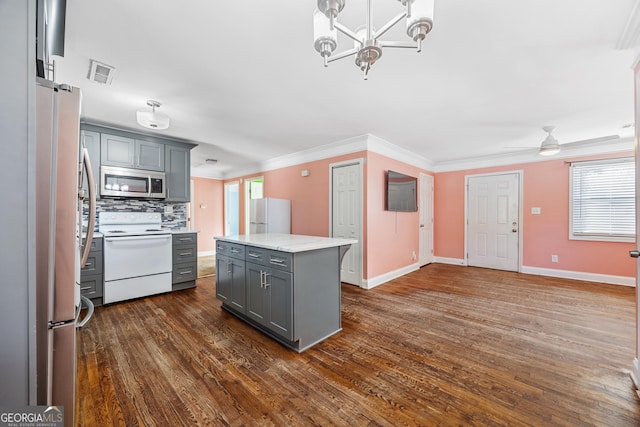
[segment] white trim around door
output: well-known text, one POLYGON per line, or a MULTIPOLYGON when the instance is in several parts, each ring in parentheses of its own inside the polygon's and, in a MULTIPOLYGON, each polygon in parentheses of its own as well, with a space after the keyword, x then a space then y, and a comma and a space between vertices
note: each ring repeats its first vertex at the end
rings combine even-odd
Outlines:
POLYGON ((363 282, 363 166, 366 159, 360 158, 342 162, 330 163, 329 168, 329 236, 334 237, 345 237, 357 239, 358 243, 352 245, 345 255, 341 268, 341 281, 361 287, 363 282))

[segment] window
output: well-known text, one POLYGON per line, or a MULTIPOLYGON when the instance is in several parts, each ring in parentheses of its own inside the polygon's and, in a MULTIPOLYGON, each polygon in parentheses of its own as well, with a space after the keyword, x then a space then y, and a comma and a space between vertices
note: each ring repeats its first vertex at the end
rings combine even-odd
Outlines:
POLYGON ((586 240, 635 241, 635 167, 633 157, 594 161, 576 162, 571 164, 570 173, 570 239, 586 240))

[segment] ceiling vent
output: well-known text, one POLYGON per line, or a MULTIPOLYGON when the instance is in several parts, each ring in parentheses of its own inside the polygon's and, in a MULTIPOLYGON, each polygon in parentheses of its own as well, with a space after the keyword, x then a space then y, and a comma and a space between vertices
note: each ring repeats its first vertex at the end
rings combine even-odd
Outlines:
POLYGON ((88 79, 99 84, 110 85, 112 82, 115 71, 115 67, 99 62, 95 60, 91 60, 89 72, 88 79))

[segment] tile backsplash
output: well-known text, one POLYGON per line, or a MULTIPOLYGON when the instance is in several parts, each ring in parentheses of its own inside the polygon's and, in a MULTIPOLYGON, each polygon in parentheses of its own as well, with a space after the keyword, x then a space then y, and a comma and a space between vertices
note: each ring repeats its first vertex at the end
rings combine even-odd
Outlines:
MULTIPOLYGON (((162 214, 162 224, 163 228, 172 229, 186 228, 186 203, 168 203, 163 201, 130 199, 106 198, 97 200, 96 207, 96 221, 95 230, 98 230, 99 225, 98 212, 156 212, 162 214), (166 206, 172 206, 173 213, 165 213, 166 206)), ((83 222, 85 229, 88 222, 88 203, 85 203, 83 210, 83 222)))

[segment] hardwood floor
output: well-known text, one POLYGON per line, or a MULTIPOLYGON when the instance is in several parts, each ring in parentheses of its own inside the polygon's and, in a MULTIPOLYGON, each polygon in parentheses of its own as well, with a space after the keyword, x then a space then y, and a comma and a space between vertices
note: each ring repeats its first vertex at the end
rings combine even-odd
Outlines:
POLYGON ((369 291, 343 284, 342 295, 343 331, 301 354, 289 350, 221 309, 215 297, 215 276, 198 280, 198 288, 97 308, 92 321, 79 332, 78 390, 77 421, 81 426, 284 425, 396 426, 401 425, 522 426, 640 426, 640 402, 628 373, 635 354, 635 289, 467 267, 434 264, 369 291))

